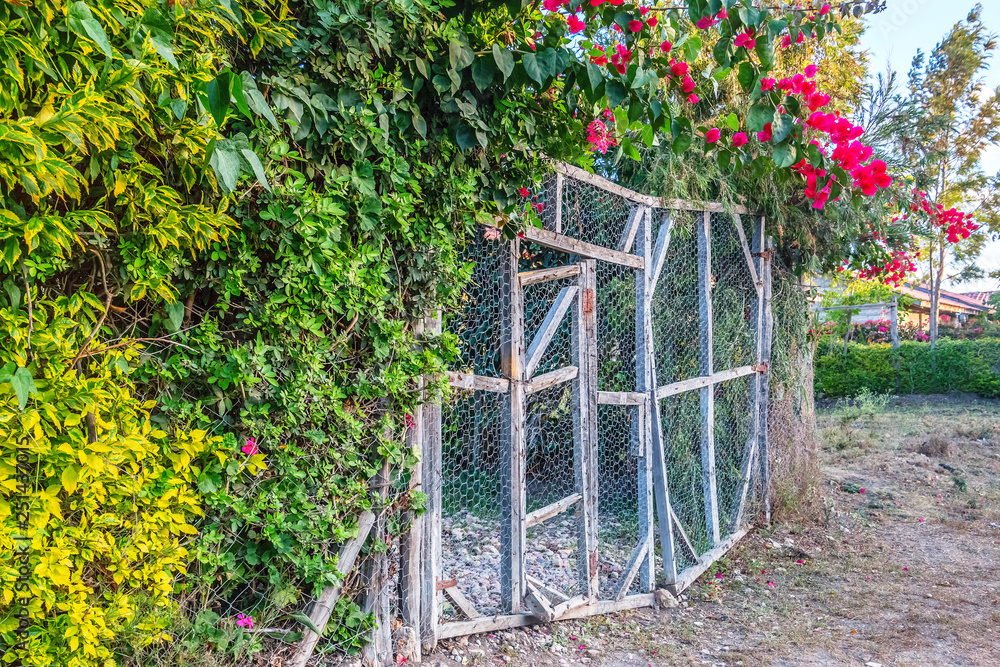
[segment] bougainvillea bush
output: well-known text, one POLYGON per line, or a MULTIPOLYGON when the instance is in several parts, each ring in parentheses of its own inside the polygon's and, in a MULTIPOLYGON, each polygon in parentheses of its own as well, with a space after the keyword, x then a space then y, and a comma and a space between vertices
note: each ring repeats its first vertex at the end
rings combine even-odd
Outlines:
MULTIPOLYGON (((441 371, 455 343, 446 336, 415 339, 415 323, 431 310, 452 307, 469 272, 458 253, 477 221, 499 221, 507 236, 538 220, 529 195, 553 158, 579 163, 638 157, 640 146, 665 145, 679 159, 710 160, 723 176, 784 183, 810 216, 869 205, 891 180, 847 117, 834 111, 814 66, 776 76, 777 53, 805 49, 841 29, 838 17, 861 6, 813 4, 766 10, 733 0, 694 0, 682 8, 606 2, 293 2, 280 4, 76 1, 0 2, 0 145, 0 318, 8 338, 0 364, 1 577, 8 592, 24 561, 15 550, 21 500, 38 526, 26 555, 28 596, 0 598, 5 656, 31 664, 149 663, 166 654, 185 664, 234 660, 263 647, 255 622, 302 629, 292 616, 316 591, 335 581, 336 547, 355 533, 360 510, 385 512, 397 534, 401 509, 420 509, 422 497, 405 491, 414 456, 404 441, 421 376, 441 371), (388 461, 392 488, 384 502, 371 494, 368 482, 388 461), (17 480, 18 453, 29 476, 17 480), (137 566, 133 547, 147 555, 137 566)), ((893 250, 830 235, 799 259, 834 265, 857 254, 874 263, 893 250)), ((368 628, 347 589, 338 627, 368 628)))

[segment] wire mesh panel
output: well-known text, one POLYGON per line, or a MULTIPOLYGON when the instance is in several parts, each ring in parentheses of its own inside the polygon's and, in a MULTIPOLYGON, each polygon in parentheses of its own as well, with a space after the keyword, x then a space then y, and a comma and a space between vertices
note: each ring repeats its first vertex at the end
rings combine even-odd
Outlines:
MULTIPOLYGON (((683 543, 685 536, 699 555, 712 547, 706 523, 701 447, 702 443, 702 417, 699 392, 693 391, 667 397, 660 402, 663 445, 671 507, 680 524, 680 528, 675 528, 675 542, 683 543)), ((695 563, 691 555, 681 548, 676 548, 678 571, 695 563)))
POLYGON ((756 364, 757 351, 755 307, 758 297, 744 249, 736 228, 736 221, 731 215, 720 213, 713 213, 711 218, 713 334, 713 346, 714 368, 727 369, 756 364))
POLYGON ((732 524, 746 485, 744 481, 750 440, 753 429, 753 404, 755 384, 753 376, 745 376, 717 384, 715 388, 714 422, 715 426, 715 455, 719 510, 723 531, 739 527, 732 524))
MULTIPOLYGON (((701 223, 702 212, 674 211, 670 213, 670 238, 663 270, 654 291, 651 306, 654 354, 657 376, 657 385, 664 385, 699 375, 698 357, 700 340, 699 332, 698 249, 696 225, 701 223)), ((653 216, 655 227, 654 232, 659 234, 659 225, 665 224, 663 212, 653 216)))
MULTIPOLYGON (((600 598, 611 599, 621 579, 626 576, 630 558, 641 537, 639 506, 639 473, 646 474, 632 448, 632 432, 638 411, 633 406, 598 405, 598 436, 599 450, 598 467, 599 529, 598 550, 599 556, 600 598)), ((627 592, 640 593, 640 577, 634 577, 627 592)))
POLYGON ((612 249, 617 248, 634 211, 638 208, 636 204, 627 200, 600 187, 573 179, 564 179, 563 184, 562 213, 562 234, 590 243, 612 249))

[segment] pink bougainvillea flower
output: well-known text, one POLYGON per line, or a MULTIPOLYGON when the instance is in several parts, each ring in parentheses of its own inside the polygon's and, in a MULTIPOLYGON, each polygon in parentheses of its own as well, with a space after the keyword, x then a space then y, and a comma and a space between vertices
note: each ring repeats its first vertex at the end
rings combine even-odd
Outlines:
POLYGON ((831 6, 828 4, 824 4, 821 8, 819 12, 819 15, 823 15, 828 14, 831 10, 831 6))
POLYGON ((247 615, 240 612, 237 616, 236 624, 241 627, 249 629, 253 628, 254 623, 252 615, 247 615))
POLYGON ((724 7, 717 13, 716 18, 721 21, 728 18, 728 14, 726 8, 724 7))
POLYGON ((658 19, 655 15, 646 20, 647 25, 651 28, 655 28, 658 23, 658 19))
POLYGON ((592 63, 599 65, 608 65, 608 59, 606 55, 604 55, 604 49, 600 46, 596 46, 595 48, 601 51, 602 55, 598 56, 591 56, 590 59, 592 63))
MULTIPOLYGON (((859 491, 860 494, 864 494, 865 493, 865 489, 863 488, 862 487, 859 491)), ((883 329, 884 331, 884 328, 883 329)))
POLYGON ((650 9, 648 6, 642 6, 639 8, 640 14, 640 15, 644 17, 649 13, 650 9))
POLYGON ((763 130, 757 133, 758 139, 762 142, 766 142, 771 140, 773 136, 772 129, 772 123, 766 123, 763 130))
POLYGON ((688 97, 687 99, 689 103, 694 104, 699 103, 700 99, 697 94, 693 93, 691 93, 688 97))
POLYGON ((804 564, 804 560, 803 559, 799 559, 795 562, 798 564, 804 564))
POLYGON ((908 571, 908 567, 904 567, 903 570, 904 571, 908 571))
POLYGON ((624 4, 625 0, 608 0, 609 4, 616 6, 620 6, 620 5, 624 4))
POLYGON ((620 33, 622 32, 622 28, 617 23, 612 26, 615 31, 620 33))
POLYGON ((748 142, 747 135, 743 132, 739 132, 734 135, 731 141, 731 145, 735 148, 742 146, 748 142))
POLYGON ((672 48, 672 43, 668 41, 664 40, 660 45, 660 49, 665 53, 669 53, 672 48))
POLYGON ((792 41, 790 35, 785 35, 782 40, 781 45, 782 48, 790 48, 792 41))
POLYGON ((537 213, 541 213, 545 208, 545 204, 543 203, 535 203, 531 205, 533 206, 532 207, 537 213))
POLYGON ((571 15, 567 17, 567 22, 571 33, 575 33, 583 31, 585 28, 585 22, 579 19, 575 15, 571 15))
POLYGON ((693 91, 696 86, 694 80, 689 76, 684 76, 682 83, 682 89, 685 93, 689 93, 693 91))
POLYGON ((753 38, 753 32, 748 30, 738 35, 734 40, 733 44, 735 48, 744 47, 748 49, 753 49, 755 46, 755 41, 753 38))
POLYGON ((598 6, 604 3, 606 1, 604 0, 590 0, 590 5, 594 7, 598 6))
POLYGON ((805 33, 801 32, 800 32, 795 41, 796 44, 800 44, 804 42, 805 38, 805 33))
POLYGON ((810 110, 811 111, 815 111, 827 105, 831 99, 829 95, 820 93, 816 93, 807 98, 807 104, 810 110))
POLYGON ((810 78, 816 77, 817 70, 817 66, 814 64, 810 64, 805 67, 804 72, 805 77, 810 78))
POLYGON ((761 78, 761 91, 768 91, 773 89, 776 83, 776 80, 772 78, 761 78))
POLYGON ((671 71, 673 75, 682 77, 688 74, 689 68, 688 64, 682 61, 680 62, 675 62, 671 64, 671 71))
POLYGON ((243 453, 251 456, 260 453, 254 437, 248 437, 245 444, 241 449, 243 453))
POLYGON ((632 20, 628 22, 629 29, 633 32, 640 32, 643 27, 643 23, 638 20, 632 20))
POLYGON ((773 581, 769 581, 768 584, 769 587, 774 587, 775 585, 773 581))
POLYGON ((562 4, 563 4, 562 0, 543 0, 543 7, 548 11, 553 12, 557 11, 562 4))
POLYGON ((706 143, 715 143, 719 141, 720 135, 720 130, 717 128, 712 128, 706 131, 705 136, 706 143))
POLYGON ((530 196, 530 192, 525 187, 521 187, 518 192, 521 197, 525 197, 525 198, 530 196))
POLYGON ((712 17, 705 16, 707 17, 703 17, 696 22, 696 28, 703 30, 707 29, 713 25, 712 17))
POLYGON ((411 414, 407 413, 405 417, 406 428, 411 429, 415 427, 415 420, 411 414))

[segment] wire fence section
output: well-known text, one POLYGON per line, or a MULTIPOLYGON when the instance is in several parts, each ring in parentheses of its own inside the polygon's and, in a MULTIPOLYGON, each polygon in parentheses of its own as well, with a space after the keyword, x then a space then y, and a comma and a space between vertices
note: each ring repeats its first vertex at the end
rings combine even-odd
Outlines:
POLYGON ((458 354, 449 372, 450 391, 440 409, 440 426, 424 432, 424 489, 429 495, 425 555, 435 561, 422 569, 420 624, 424 646, 444 637, 653 604, 658 587, 677 595, 742 535, 765 503, 766 417, 770 271, 762 218, 714 204, 662 200, 636 193, 571 167, 561 166, 536 197, 543 225, 508 240, 500 229, 483 226, 464 250, 474 269, 458 310, 443 327, 458 339, 458 354))

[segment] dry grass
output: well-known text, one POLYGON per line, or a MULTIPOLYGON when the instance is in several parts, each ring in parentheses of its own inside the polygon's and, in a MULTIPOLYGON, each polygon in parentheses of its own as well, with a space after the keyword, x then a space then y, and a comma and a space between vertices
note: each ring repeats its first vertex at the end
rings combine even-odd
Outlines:
MULTIPOLYGON (((798 512, 791 492, 781 522, 749 536, 689 590, 687 607, 668 610, 645 610, 475 638, 487 652, 476 664, 641 666, 650 665, 865 665, 1000 665, 1000 403, 957 397, 895 398, 882 413, 849 420, 835 407, 818 413, 822 444, 819 456, 822 483, 807 503, 818 503, 819 511, 798 512), (498 644, 517 648, 504 658, 498 644), (564 648, 554 654, 553 642, 564 648)), ((429 661, 449 666, 462 663, 444 649, 429 661)))

